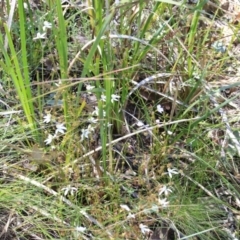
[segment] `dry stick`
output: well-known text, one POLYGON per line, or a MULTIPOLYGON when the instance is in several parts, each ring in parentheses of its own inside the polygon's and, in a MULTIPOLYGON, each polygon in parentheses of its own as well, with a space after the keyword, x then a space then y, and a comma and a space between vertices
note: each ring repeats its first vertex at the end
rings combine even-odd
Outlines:
MULTIPOLYGON (((19 111, 12 110, 8 111, 6 111, 0 112, 0 116, 4 116, 13 114, 17 113, 21 113, 23 111, 19 110, 19 111)), ((1 99, 0 102, 2 102, 1 99)))
POLYGON ((168 223, 171 228, 176 232, 178 236, 176 236, 180 239, 184 239, 183 238, 187 240, 188 240, 188 236, 185 236, 182 232, 181 233, 175 225, 173 221, 169 219, 166 220, 170 222, 171 223, 168 223))
MULTIPOLYGON (((13 176, 18 178, 19 179, 25 181, 23 182, 29 183, 42 189, 54 196, 59 197, 59 199, 65 203, 69 206, 73 208, 78 208, 78 206, 77 206, 67 199, 59 194, 55 191, 44 185, 40 183, 35 180, 29 178, 19 174, 15 174, 14 172, 13 176)), ((100 223, 94 218, 91 215, 87 214, 85 210, 80 210, 79 213, 85 217, 87 218, 87 220, 96 225, 103 230, 105 230, 102 224, 100 223)), ((106 231, 110 238, 112 235, 107 229, 106 231)))
POLYGON ((1 239, 3 235, 8 232, 8 227, 9 229, 10 224, 12 221, 13 212, 10 212, 7 222, 3 228, 1 234, 0 232, 0 237, 1 239))
POLYGON ((159 73, 155 75, 153 75, 151 76, 146 78, 140 82, 131 90, 127 96, 127 99, 125 100, 129 100, 128 99, 133 93, 134 92, 139 88, 154 80, 158 78, 169 77, 175 75, 171 73, 159 73))
POLYGON ((178 86, 176 86, 174 94, 174 100, 172 101, 172 105, 170 115, 170 120, 172 120, 176 107, 178 92, 178 86))

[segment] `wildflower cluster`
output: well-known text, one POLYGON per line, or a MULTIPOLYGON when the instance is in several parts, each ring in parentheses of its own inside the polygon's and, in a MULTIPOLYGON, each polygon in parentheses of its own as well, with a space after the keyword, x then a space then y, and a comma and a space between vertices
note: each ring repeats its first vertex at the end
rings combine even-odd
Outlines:
MULTIPOLYGON (((111 101, 113 104, 116 100, 116 102, 119 101, 120 97, 120 96, 113 94, 111 96, 111 101)), ((104 102, 106 102, 106 97, 103 93, 101 96, 101 100, 104 102)))
POLYGON ((127 220, 128 219, 135 219, 135 215, 131 213, 131 209, 126 205, 125 204, 121 204, 120 207, 124 210, 128 212, 127 220))
MULTIPOLYGON (((55 133, 52 135, 53 134, 49 133, 47 139, 44 140, 46 141, 44 141, 46 145, 50 145, 53 141, 55 139, 59 136, 62 135, 64 135, 67 129, 66 128, 63 123, 55 122, 55 133)), ((52 117, 50 113, 47 113, 43 118, 43 123, 48 124, 52 122, 52 117)))
MULTIPOLYGON (((100 110, 96 105, 94 108, 94 110, 91 114, 91 115, 87 120, 89 124, 88 124, 87 128, 82 129, 81 132, 81 142, 85 140, 86 139, 88 139, 92 132, 93 133, 95 131, 96 127, 97 127, 100 110)), ((114 103, 114 102, 119 100, 120 96, 113 94, 111 96, 111 102, 114 103)), ((94 86, 88 85, 86 85, 86 88, 88 92, 91 92, 94 88, 94 86)), ((107 100, 105 95, 103 93, 100 100, 104 103, 107 100)), ((100 114, 104 117, 106 117, 106 111, 102 109, 102 114, 100 114)), ((107 127, 109 127, 112 125, 108 123, 107 122, 107 127)))
MULTIPOLYGON (((146 124, 139 120, 136 122, 137 127, 140 129, 147 129, 151 126, 148 124, 146 124)), ((156 111, 161 114, 164 112, 164 109, 159 103, 156 107, 156 111)), ((158 119, 157 118, 155 122, 157 125, 162 123, 161 122, 159 119, 158 119)), ((174 133, 169 130, 167 130, 167 134, 170 135, 171 135, 173 134, 174 133)))
MULTIPOLYGON (((169 202, 167 198, 171 193, 172 193, 173 189, 167 185, 162 185, 159 190, 158 193, 158 205, 154 205, 151 209, 145 210, 146 213, 151 212, 158 212, 159 206, 160 204, 160 208, 166 208, 169 206, 169 202)), ((152 233, 152 231, 148 226, 141 223, 140 225, 139 223, 139 227, 143 235, 147 235, 151 233, 152 233)), ((173 175, 178 173, 177 169, 173 168, 168 168, 166 174, 168 175, 171 180, 173 176, 173 175)), ((128 210, 125 208, 124 208, 124 209, 128 210)))
MULTIPOLYGON (((172 194, 172 189, 166 185, 163 185, 159 190, 158 197, 158 202, 159 204, 162 208, 166 208, 169 204, 169 200, 168 202, 167 198, 170 194, 171 192, 172 194), (164 196, 164 198, 161 197, 164 196)), ((169 176, 170 180, 172 179, 173 175, 175 175, 179 173, 177 169, 175 168, 167 168, 167 172, 164 174, 167 174, 169 176)))
MULTIPOLYGON (((144 127, 144 129, 149 127, 149 125, 148 124, 144 124, 143 122, 139 120, 136 124, 140 129, 143 129, 144 127)), ((161 114, 165 111, 164 110, 163 108, 159 103, 156 108, 156 111, 161 114)), ((160 124, 160 120, 158 118, 156 121, 156 124, 160 124)))
POLYGON ((51 29, 52 28, 52 24, 50 22, 46 21, 43 22, 42 32, 38 32, 37 35, 32 39, 35 40, 41 39, 45 39, 47 38, 46 33, 47 35, 47 29, 51 29))
POLYGON ((75 187, 73 187, 69 185, 65 187, 60 190, 64 192, 64 196, 66 196, 70 194, 71 196, 75 196, 74 195, 77 191, 78 189, 75 187))
MULTIPOLYGON (((153 205, 151 209, 147 209, 143 211, 147 213, 152 212, 157 212, 159 211, 159 207, 162 208, 167 208, 169 204, 169 202, 167 198, 172 192, 173 191, 172 187, 169 187, 168 184, 166 185, 162 185, 159 190, 158 193, 158 205, 153 205)), ((152 231, 148 226, 141 223, 139 226, 140 230, 143 235, 148 235, 152 233, 152 231)), ((119 206, 124 210, 128 212, 127 220, 128 219, 135 219, 135 215, 131 213, 131 210, 128 205, 122 204, 119 206)), ((172 179, 173 175, 178 173, 177 169, 173 168, 168 168, 166 173, 164 174, 168 174, 169 178, 172 179)))
POLYGON ((164 112, 164 111, 163 107, 159 104, 157 106, 157 110, 160 114, 164 112))

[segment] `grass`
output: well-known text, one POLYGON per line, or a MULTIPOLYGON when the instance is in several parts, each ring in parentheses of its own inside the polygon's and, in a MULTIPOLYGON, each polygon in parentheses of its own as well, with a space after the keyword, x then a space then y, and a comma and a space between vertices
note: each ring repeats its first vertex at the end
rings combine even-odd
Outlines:
POLYGON ((56 1, 42 1, 36 6, 30 1, 18 1, 17 5, 7 0, 2 3, 0 27, 1 119, 0 138, 1 158, 0 179, 1 183, 0 196, 0 239, 117 239, 238 239, 240 198, 239 189, 239 106, 238 61, 233 49, 238 43, 239 23, 227 22, 221 8, 209 11, 206 1, 199 1, 196 5, 171 1, 105 1, 89 0, 81 4, 56 1), (232 36, 227 35, 215 22, 226 21, 232 36))

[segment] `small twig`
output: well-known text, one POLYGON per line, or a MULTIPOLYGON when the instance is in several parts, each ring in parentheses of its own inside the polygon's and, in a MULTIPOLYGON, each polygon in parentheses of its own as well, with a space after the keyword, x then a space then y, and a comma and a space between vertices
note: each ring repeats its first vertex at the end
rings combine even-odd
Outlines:
POLYGON ((8 230, 9 226, 13 219, 12 216, 13 216, 13 212, 10 212, 7 223, 5 225, 3 228, 1 234, 0 232, 0 237, 2 240, 2 236, 6 233, 8 232, 8 230))
POLYGON ((132 94, 138 89, 143 86, 153 81, 155 81, 155 79, 159 78, 163 78, 172 76, 175 74, 169 73, 158 73, 160 74, 153 75, 144 79, 141 81, 128 93, 126 101, 127 101, 132 94))

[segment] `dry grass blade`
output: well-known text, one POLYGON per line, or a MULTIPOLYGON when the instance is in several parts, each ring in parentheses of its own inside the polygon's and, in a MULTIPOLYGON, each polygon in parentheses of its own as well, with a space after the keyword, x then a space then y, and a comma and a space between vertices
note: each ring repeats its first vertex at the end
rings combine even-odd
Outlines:
MULTIPOLYGON (((11 6, 9 15, 8 17, 7 26, 9 30, 10 31, 12 24, 14 13, 16 6, 17 0, 12 0, 11 2, 11 6)), ((7 52, 8 46, 8 39, 6 35, 5 40, 5 42, 4 47, 7 52)), ((1 1, 3 2, 5 0, 1 1)))
POLYGON ((14 110, 10 111, 0 112, 0 116, 10 115, 13 114, 17 114, 23 112, 21 110, 17 111, 14 110))
POLYGON ((13 213, 14 212, 10 212, 8 219, 4 227, 3 228, 1 233, 0 234, 0 239, 2 239, 3 235, 5 235, 8 231, 9 226, 12 221, 13 213))

